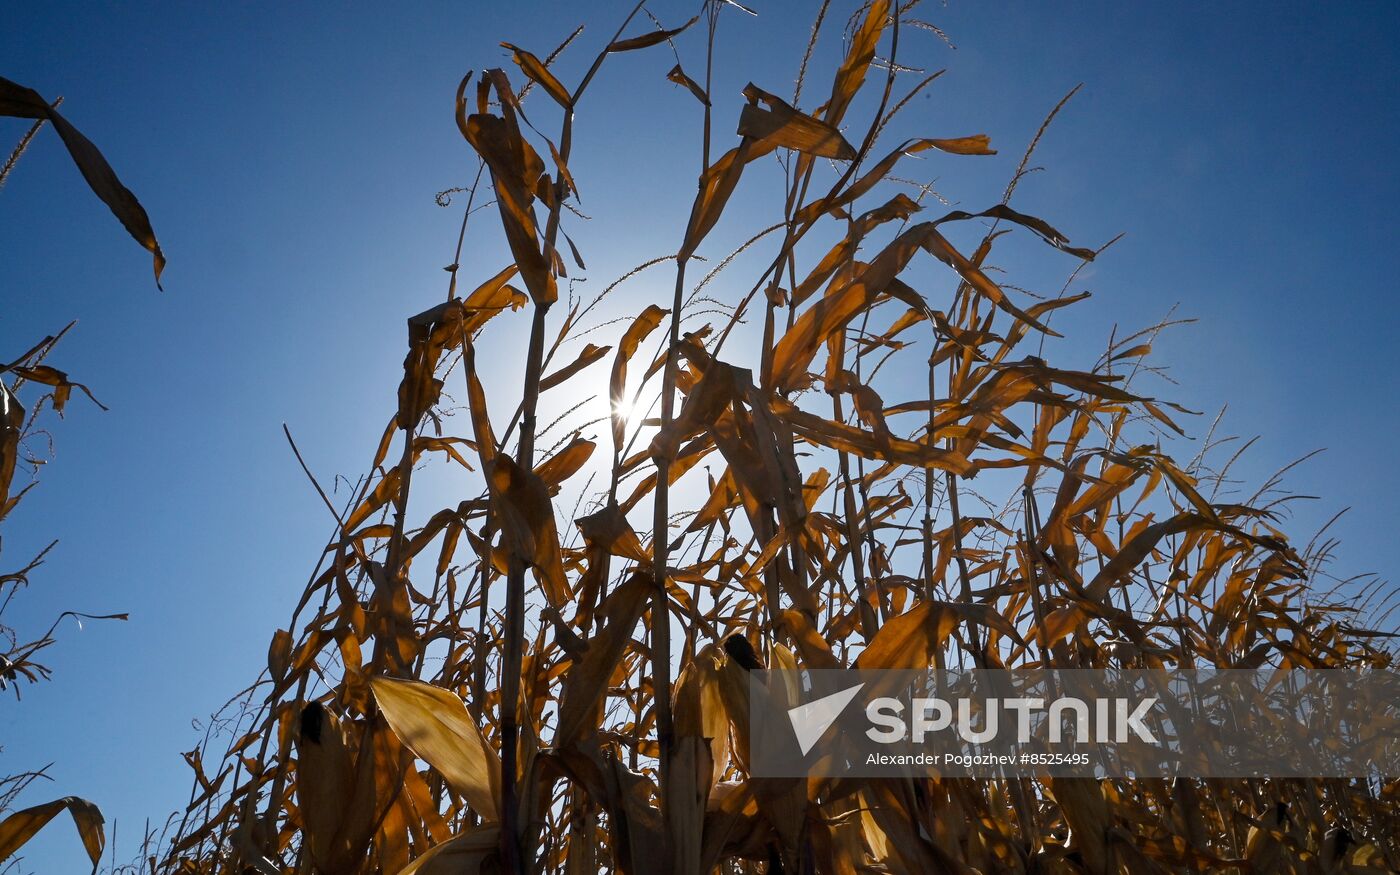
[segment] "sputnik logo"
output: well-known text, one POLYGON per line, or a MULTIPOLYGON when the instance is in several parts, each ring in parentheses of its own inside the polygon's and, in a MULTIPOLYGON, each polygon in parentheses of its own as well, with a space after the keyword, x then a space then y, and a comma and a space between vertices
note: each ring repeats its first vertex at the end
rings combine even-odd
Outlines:
POLYGON ((802 705, 788 709, 788 715, 799 745, 804 756, 813 748, 863 687, 864 683, 849 688, 802 705))

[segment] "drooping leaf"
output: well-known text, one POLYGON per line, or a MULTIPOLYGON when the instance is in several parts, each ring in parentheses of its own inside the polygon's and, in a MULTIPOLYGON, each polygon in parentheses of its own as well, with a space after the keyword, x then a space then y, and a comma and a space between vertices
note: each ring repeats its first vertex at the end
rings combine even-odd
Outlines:
POLYGON ((4 381, 0 379, 0 511, 6 508, 18 456, 18 450, 25 419, 25 410, 17 398, 13 395, 4 381))
POLYGON ((124 186, 97 147, 80 132, 35 91, 0 76, 0 116, 50 120, 91 189, 108 207, 138 243, 153 254, 155 280, 158 286, 166 262, 145 210, 132 192, 124 186))
POLYGON ((79 389, 101 409, 108 409, 98 401, 86 385, 70 380, 65 372, 48 365, 37 365, 33 366, 17 366, 10 368, 11 372, 23 379, 54 387, 53 398, 54 411, 61 413, 74 388, 79 389))
MULTIPOLYGON (((503 228, 514 259, 532 299, 538 304, 552 304, 558 297, 553 273, 542 249, 533 204, 535 186, 543 172, 543 162, 523 136, 507 101, 502 97, 503 117, 483 112, 466 116, 464 95, 467 80, 463 80, 458 90, 457 103, 458 124, 463 135, 490 168, 503 228)), ((498 90, 498 95, 508 91, 509 87, 498 90)))
POLYGON ((609 503, 595 513, 574 520, 585 541, 601 548, 614 555, 640 562, 649 562, 651 558, 617 503, 609 503))
POLYGON ((933 654, 945 645, 953 631, 961 622, 974 622, 1001 632, 1016 641, 1020 641, 1020 636, 1008 620, 990 606, 932 601, 923 601, 908 611, 887 621, 856 660, 856 667, 862 670, 881 669, 923 670, 933 665, 933 654))
POLYGON ((710 106, 710 100, 703 88, 686 74, 678 63, 667 73, 667 80, 683 86, 705 106, 710 106))
POLYGON ((0 824, 0 862, 9 859, 55 816, 66 809, 70 812, 89 857, 93 864, 93 872, 97 871, 105 844, 104 821, 102 814, 93 803, 75 796, 68 796, 10 814, 0 824))
POLYGON ((438 771, 453 789, 464 796, 477 814, 487 821, 498 821, 502 778, 500 758, 458 696, 444 689, 417 681, 376 676, 370 682, 376 701, 390 726, 403 744, 438 771))
POLYGON ((568 598, 568 586, 563 566, 556 523, 547 485, 536 472, 522 470, 512 457, 499 453, 490 467, 492 493, 499 501, 498 523, 510 549, 527 565, 534 569, 548 602, 557 608, 563 605, 568 598))

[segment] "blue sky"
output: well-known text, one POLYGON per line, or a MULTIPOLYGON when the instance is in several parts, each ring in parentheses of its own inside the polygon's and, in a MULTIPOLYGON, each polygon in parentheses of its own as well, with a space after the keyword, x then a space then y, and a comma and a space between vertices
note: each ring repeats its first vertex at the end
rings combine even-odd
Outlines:
MULTIPOLYGON (((59 610, 130 611, 131 622, 67 626, 50 659, 56 678, 0 705, 0 772, 55 763, 30 803, 69 793, 93 798, 118 825, 118 860, 130 858, 141 825, 183 805, 190 781, 180 757, 200 736, 191 725, 256 676, 271 632, 286 621, 328 531, 326 515, 286 448, 280 425, 286 421, 322 481, 362 470, 387 417, 403 349, 403 320, 442 299, 460 212, 434 205, 435 192, 465 183, 474 164, 451 119, 452 92, 467 69, 514 66, 496 42, 507 39, 544 55, 585 16, 589 27, 559 67, 569 83, 626 13, 622 4, 160 4, 14 3, 0 38, 0 74, 65 100, 64 113, 99 145, 148 210, 169 260, 163 295, 151 283, 148 260, 88 191, 50 130, 35 143, 0 194, 0 358, 77 318, 81 322, 53 361, 93 387, 109 414, 75 399, 42 484, 5 526, 5 568, 57 537, 62 541, 13 618, 42 629, 59 610)), ((1306 452, 1327 447, 1288 481, 1322 500, 1298 508, 1289 529, 1303 536, 1346 505, 1339 572, 1388 571, 1396 566, 1400 479, 1389 459, 1397 414, 1396 277, 1400 275, 1400 177, 1388 155, 1400 134, 1400 8, 1392 4, 976 4, 956 0, 917 11, 950 34, 955 50, 925 32, 906 32, 903 61, 949 72, 903 115, 902 131, 938 137, 987 132, 1002 154, 987 159, 931 159, 917 171, 963 208, 991 205, 1044 114, 1074 84, 1085 83, 1049 133, 1015 202, 1088 246, 1127 234, 1080 282, 1097 300, 1073 321, 1068 355, 1094 359, 1113 323, 1137 329, 1169 311, 1201 321, 1167 334, 1156 353, 1178 382, 1170 397, 1212 414, 1228 401, 1227 432, 1263 436, 1237 471, 1254 482, 1306 452)), ((593 291, 638 262, 675 249, 693 191, 698 121, 691 98, 663 78, 675 60, 664 48, 609 61, 580 109, 573 171, 593 222, 569 226, 588 262, 593 291)), ((752 0, 760 17, 723 16, 716 93, 717 143, 731 137, 745 81, 789 93, 815 6, 752 0)), ((771 219, 773 191, 744 189, 706 249, 713 256, 771 219)), ((72 872, 83 856, 68 824, 56 821, 32 846, 31 869, 72 872)), ((464 251, 464 283, 504 266, 489 213, 481 213, 464 251)), ((670 291, 641 280, 618 292, 609 315, 635 312, 670 291)), ((511 375, 527 320, 485 357, 493 374, 511 375)), ((650 7, 668 25, 688 19, 697 3, 659 0, 650 7)), ((683 64, 695 75, 704 67, 699 32, 678 42, 683 64)), ((840 51, 835 27, 821 45, 820 89, 840 51)), ((16 141, 26 125, 5 119, 0 140, 16 141)))

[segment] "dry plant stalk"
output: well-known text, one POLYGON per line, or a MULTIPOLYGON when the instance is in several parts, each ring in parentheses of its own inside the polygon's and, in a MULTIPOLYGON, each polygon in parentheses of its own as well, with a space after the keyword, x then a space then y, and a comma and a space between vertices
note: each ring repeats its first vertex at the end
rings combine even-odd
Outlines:
POLYGON ((527 86, 498 68, 461 82, 455 121, 487 174, 510 253, 472 292, 458 296, 456 260, 447 301, 408 320, 408 349, 395 408, 355 495, 339 509, 322 490, 335 530, 287 628, 272 636, 266 672, 230 705, 228 748, 187 753, 196 782, 167 853, 148 869, 184 873, 428 873, 995 872, 1326 872, 1398 867, 1396 785, 1349 781, 758 779, 748 775, 747 673, 758 667, 1335 667, 1391 664, 1383 642, 1311 587, 1331 546, 1296 551, 1277 528, 1277 501, 1217 501, 1229 464, 1174 462, 1153 440, 1181 410, 1133 388, 1160 325, 1112 345, 1092 371, 1060 369, 1027 350, 1080 294, 1027 303, 991 277, 993 248, 1007 231, 1037 236, 1075 269, 1098 254, 1009 205, 1015 184, 989 209, 924 218, 926 186, 912 199, 896 177, 908 155, 992 155, 982 134, 878 144, 885 126, 933 77, 897 96, 897 44, 916 22, 886 0, 858 9, 830 90, 809 110, 750 84, 733 146, 711 158, 710 77, 717 20, 738 4, 710 0, 704 81, 675 66, 668 76, 696 98, 706 129, 696 199, 674 256, 641 265, 674 267, 674 297, 619 323, 609 346, 583 324, 592 307, 558 294, 567 266, 559 244, 576 190, 569 167, 575 109, 610 54, 657 46, 697 23, 626 37, 637 10, 571 89, 536 54, 508 44, 527 86), (739 301, 714 301, 686 272, 746 174, 771 154, 785 170, 784 220, 744 245, 773 256, 739 301), (492 423, 474 352, 484 332, 508 322, 513 309, 531 313, 521 392, 508 424, 492 423), (612 416, 609 454, 583 435, 577 406, 541 428, 540 400, 606 360, 617 410, 650 408, 657 418, 612 416), (476 487, 433 513, 409 504, 416 471, 430 464, 474 472, 476 487), (927 397, 888 404, 878 392, 898 366, 927 370, 927 397), (533 89, 563 113, 557 141, 527 121, 520 99, 533 89), (464 384, 470 434, 444 434, 447 380, 464 384), (762 348, 736 356, 726 338, 762 307, 762 348), (704 461, 717 466, 697 506, 676 507, 673 485, 700 481, 704 461), (986 231, 970 251, 946 237, 970 222, 986 231), (828 237, 836 241, 814 260, 798 244, 828 237), (573 434, 542 451, 548 431, 573 434))

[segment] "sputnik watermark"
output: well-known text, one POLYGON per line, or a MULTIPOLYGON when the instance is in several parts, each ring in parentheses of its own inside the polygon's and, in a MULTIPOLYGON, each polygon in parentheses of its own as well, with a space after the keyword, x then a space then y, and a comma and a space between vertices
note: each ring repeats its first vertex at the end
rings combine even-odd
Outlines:
POLYGON ((1388 671, 1315 670, 1086 670, 916 671, 754 671, 750 673, 750 763, 756 776, 881 776, 914 775, 990 777, 1045 775, 1057 777, 1363 777, 1400 775, 1400 674, 1388 671))
POLYGON ((858 685, 823 697, 815 701, 788 709, 788 715, 797 740, 803 754, 807 755, 865 684, 858 685))
POLYGON ((1157 699, 1152 696, 1133 704, 1126 698, 1096 699, 1091 704, 1079 698, 1067 697, 1054 700, 1047 706, 1043 698, 991 698, 975 703, 982 711, 981 728, 975 728, 974 700, 962 697, 956 701, 957 720, 954 725, 954 708, 948 701, 938 698, 914 698, 909 721, 904 720, 905 703, 894 697, 879 697, 866 705, 866 715, 874 725, 866 731, 867 737, 878 743, 896 743, 910 738, 917 743, 923 743, 929 734, 947 731, 955 725, 957 736, 975 745, 995 741, 1001 728, 998 715, 1001 708, 1015 713, 1015 741, 1024 745, 1032 740, 1032 719, 1035 712, 1046 711, 1048 718, 1049 742, 1060 743, 1063 739, 1064 718, 1073 715, 1076 741, 1127 742, 1131 734, 1152 745, 1158 741, 1144 721, 1157 699))

